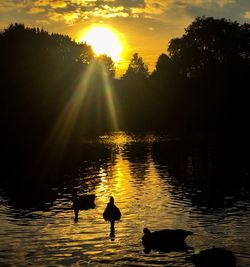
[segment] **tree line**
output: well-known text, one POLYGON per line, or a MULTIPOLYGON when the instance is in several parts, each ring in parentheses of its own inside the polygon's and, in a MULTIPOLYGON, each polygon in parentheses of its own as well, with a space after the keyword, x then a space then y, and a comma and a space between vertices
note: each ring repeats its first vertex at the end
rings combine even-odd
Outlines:
POLYGON ((250 68, 250 24, 241 24, 224 19, 215 19, 211 17, 197 17, 186 29, 182 37, 172 39, 169 43, 167 53, 160 55, 156 63, 155 69, 150 75, 141 59, 135 54, 126 73, 120 82, 121 86, 131 90, 131 96, 137 92, 139 101, 135 100, 134 109, 130 108, 130 119, 137 113, 139 117, 135 125, 145 124, 146 129, 148 124, 155 129, 165 129, 180 133, 201 133, 199 134, 215 133, 245 132, 249 103, 248 75, 250 68))
POLYGON ((197 133, 204 135, 208 134, 246 133, 249 109, 249 83, 248 79, 250 63, 250 24, 241 24, 224 18, 218 19, 211 17, 197 17, 186 29, 182 37, 171 39, 165 53, 159 56, 153 72, 149 74, 148 67, 138 53, 134 54, 124 75, 120 79, 115 79, 115 65, 111 58, 105 55, 97 57, 87 43, 77 43, 67 36, 48 32, 42 29, 26 27, 22 24, 12 24, 0 33, 0 60, 1 96, 0 100, 1 132, 1 142, 7 151, 14 149, 17 159, 24 154, 31 157, 39 151, 56 127, 55 137, 64 134, 71 141, 87 133, 99 133, 116 130, 155 131, 165 130, 176 135, 185 135, 197 133))

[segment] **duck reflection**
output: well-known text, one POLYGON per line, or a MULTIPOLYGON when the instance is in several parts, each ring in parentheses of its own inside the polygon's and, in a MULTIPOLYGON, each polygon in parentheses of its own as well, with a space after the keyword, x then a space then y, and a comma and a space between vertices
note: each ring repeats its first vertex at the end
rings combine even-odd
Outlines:
POLYGON ((168 253, 169 252, 187 252, 189 248, 190 249, 194 249, 193 248, 187 245, 185 241, 186 237, 193 234, 191 231, 188 231, 180 229, 166 229, 153 232, 151 232, 148 228, 144 228, 143 233, 144 231, 144 234, 142 238, 142 243, 144 246, 144 252, 149 254, 152 249, 155 250, 168 253))
POLYGON ((111 195, 110 200, 105 209, 103 215, 103 219, 104 217, 105 221, 110 221, 110 236, 111 240, 114 240, 115 234, 115 222, 116 220, 120 220, 121 216, 121 214, 120 210, 114 203, 114 199, 111 195))

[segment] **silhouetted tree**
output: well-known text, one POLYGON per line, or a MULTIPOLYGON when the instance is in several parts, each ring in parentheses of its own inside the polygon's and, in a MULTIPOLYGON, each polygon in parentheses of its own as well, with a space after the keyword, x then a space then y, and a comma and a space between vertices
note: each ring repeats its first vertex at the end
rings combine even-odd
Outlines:
POLYGON ((211 17, 198 17, 185 30, 185 34, 180 38, 171 39, 168 50, 170 57, 176 66, 176 70, 181 79, 186 82, 184 87, 178 87, 179 101, 179 107, 183 107, 182 117, 182 121, 187 123, 189 129, 202 129, 203 131, 219 129, 227 132, 242 126, 246 116, 247 112, 245 99, 249 97, 249 93, 245 89, 247 73, 250 67, 249 54, 250 47, 249 42, 250 37, 249 24, 240 25, 239 23, 224 19, 215 19, 211 17))
POLYGON ((112 59, 112 58, 106 55, 107 54, 103 54, 101 55, 96 57, 95 60, 100 63, 105 67, 107 72, 110 77, 114 78, 115 74, 115 64, 112 59))
POLYGON ((143 79, 148 78, 149 74, 147 65, 144 63, 142 57, 139 56, 138 53, 135 53, 131 59, 127 70, 123 77, 123 79, 143 79))
POLYGON ((184 75, 189 77, 193 77, 206 70, 207 69, 211 70, 215 66, 239 63, 243 60, 249 59, 250 55, 249 46, 249 37, 250 39, 249 25, 245 24, 241 25, 237 22, 233 22, 225 19, 215 19, 212 17, 197 17, 185 30, 185 34, 180 38, 171 39, 168 49, 171 59, 178 63, 180 72, 184 75))
POLYGON ((0 135, 1 144, 6 157, 2 164, 8 169, 9 164, 16 164, 16 168, 21 174, 22 170, 31 172, 35 162, 42 148, 42 146, 46 141, 75 91, 80 79, 82 78, 88 67, 88 62, 91 57, 91 51, 90 47, 82 44, 78 44, 66 36, 58 34, 50 34, 42 29, 25 27, 23 24, 12 24, 0 33, 0 78, 1 82, 0 113, 0 117, 2 124, 0 135), (83 61, 83 55, 88 55, 88 60, 83 61))
POLYGON ((176 110, 178 107, 178 101, 177 101, 180 97, 177 89, 180 85, 181 80, 176 70, 175 62, 166 54, 161 54, 157 60, 155 69, 150 76, 151 94, 149 98, 151 102, 153 109, 151 112, 152 116, 152 122, 157 125, 157 128, 161 129, 166 127, 169 128, 173 128, 173 122, 177 121, 175 116, 176 114, 176 110))
POLYGON ((118 90, 117 90, 119 97, 120 101, 120 105, 123 115, 124 127, 130 130, 135 130, 138 128, 146 130, 149 125, 148 120, 149 105, 148 96, 149 88, 148 84, 149 78, 148 66, 144 63, 142 58, 136 52, 132 57, 129 64, 127 71, 116 85, 118 90))
POLYGON ((165 54, 161 54, 157 60, 155 69, 152 73, 151 75, 151 79, 156 79, 158 83, 164 83, 170 84, 176 77, 176 70, 175 63, 169 56, 165 54))
POLYGON ((156 65, 156 71, 159 72, 166 72, 170 67, 171 69, 171 59, 165 54, 161 54, 158 59, 156 65))
POLYGON ((92 61, 94 57, 94 53, 92 47, 85 42, 85 43, 80 43, 80 44, 82 51, 82 52, 79 59, 82 62, 88 64, 92 61))

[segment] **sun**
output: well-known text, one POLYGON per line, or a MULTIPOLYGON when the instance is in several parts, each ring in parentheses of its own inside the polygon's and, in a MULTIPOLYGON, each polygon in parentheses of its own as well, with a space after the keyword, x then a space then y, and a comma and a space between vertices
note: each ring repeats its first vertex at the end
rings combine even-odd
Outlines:
POLYGON ((92 26, 91 28, 86 31, 80 39, 81 42, 86 42, 87 44, 92 46, 93 50, 96 55, 106 54, 106 55, 111 57, 113 61, 117 62, 121 60, 121 55, 123 48, 122 43, 117 34, 113 31, 107 27, 99 26, 92 26))

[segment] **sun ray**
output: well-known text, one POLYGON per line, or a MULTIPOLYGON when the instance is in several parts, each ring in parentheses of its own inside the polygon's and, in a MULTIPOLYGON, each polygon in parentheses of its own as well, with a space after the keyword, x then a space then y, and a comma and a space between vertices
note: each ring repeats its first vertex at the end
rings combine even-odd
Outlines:
POLYGON ((113 130, 117 131, 119 127, 118 125, 117 112, 116 114, 115 102, 114 97, 112 93, 112 88, 106 68, 102 64, 102 77, 104 85, 105 95, 106 95, 107 103, 111 119, 113 128, 114 128, 113 130))
MULTIPOLYGON (((56 169, 61 163, 65 152, 68 145, 72 140, 72 134, 74 131, 75 126, 79 123, 78 119, 80 114, 82 111, 83 104, 86 107, 88 104, 88 97, 97 97, 92 95, 93 91, 91 88, 91 80, 94 75, 95 77, 95 72, 99 70, 100 71, 102 86, 105 96, 106 100, 104 100, 108 110, 109 114, 110 125, 112 126, 112 130, 116 131, 119 129, 118 122, 117 112, 115 102, 115 98, 113 94, 113 90, 111 82, 106 68, 104 64, 101 62, 92 61, 94 62, 90 63, 83 75, 78 85, 75 89, 72 95, 66 104, 49 135, 43 147, 38 161, 37 166, 42 162, 47 162, 43 175, 47 175, 52 169, 56 169)), ((87 121, 81 121, 82 126, 87 121)), ((87 114, 87 116, 91 117, 91 114, 87 114)))
POLYGON ((40 153, 40 156, 37 162, 37 167, 41 162, 46 161, 47 165, 44 169, 44 176, 52 169, 57 167, 63 157, 66 148, 69 142, 81 108, 85 98, 88 92, 89 82, 94 68, 93 64, 90 64, 79 83, 71 97, 62 111, 50 133, 40 153))

